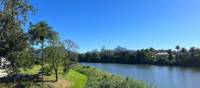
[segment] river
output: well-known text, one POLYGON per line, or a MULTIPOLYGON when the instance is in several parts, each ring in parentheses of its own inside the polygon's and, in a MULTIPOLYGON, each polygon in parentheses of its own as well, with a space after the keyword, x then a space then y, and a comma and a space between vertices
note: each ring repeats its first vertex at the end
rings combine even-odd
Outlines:
POLYGON ((96 63, 81 63, 82 65, 87 66, 91 66, 104 70, 113 74, 129 77, 133 78, 137 80, 141 80, 151 85, 155 86, 159 88, 200 88, 200 68, 179 67, 165 66, 146 65, 136 65, 118 64, 114 64, 96 63))

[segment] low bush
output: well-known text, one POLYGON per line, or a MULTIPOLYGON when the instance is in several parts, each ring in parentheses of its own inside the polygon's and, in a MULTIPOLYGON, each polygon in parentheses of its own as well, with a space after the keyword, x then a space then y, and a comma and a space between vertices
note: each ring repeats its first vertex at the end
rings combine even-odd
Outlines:
POLYGON ((43 68, 43 71, 46 76, 50 76, 53 72, 53 68, 49 66, 47 66, 43 68))

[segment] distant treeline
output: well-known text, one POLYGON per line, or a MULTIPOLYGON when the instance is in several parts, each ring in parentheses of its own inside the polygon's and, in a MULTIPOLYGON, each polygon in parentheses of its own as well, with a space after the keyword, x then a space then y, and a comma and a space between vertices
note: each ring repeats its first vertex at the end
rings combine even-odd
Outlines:
POLYGON ((79 53, 78 61, 81 62, 85 62, 104 63, 113 63, 132 64, 148 64, 163 65, 167 65, 186 66, 200 66, 200 49, 193 47, 192 47, 188 50, 185 48, 180 48, 180 46, 176 46, 175 49, 177 50, 170 50, 172 49, 166 50, 156 50, 153 48, 137 50, 127 50, 126 48, 118 47, 112 50, 104 48, 103 47, 100 51, 96 50, 93 50, 93 51, 80 54, 79 53))

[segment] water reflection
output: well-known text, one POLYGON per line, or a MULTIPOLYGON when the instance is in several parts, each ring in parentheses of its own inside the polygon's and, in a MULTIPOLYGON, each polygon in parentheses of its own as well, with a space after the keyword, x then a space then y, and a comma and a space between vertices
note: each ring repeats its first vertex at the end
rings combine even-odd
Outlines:
POLYGON ((200 68, 176 67, 166 66, 162 66, 144 65, 135 65, 117 64, 110 64, 92 63, 82 63, 83 65, 87 65, 99 68, 105 70, 114 74, 131 77, 139 80, 143 80, 143 81, 153 85, 156 85, 161 88, 195 88, 200 87, 200 68))

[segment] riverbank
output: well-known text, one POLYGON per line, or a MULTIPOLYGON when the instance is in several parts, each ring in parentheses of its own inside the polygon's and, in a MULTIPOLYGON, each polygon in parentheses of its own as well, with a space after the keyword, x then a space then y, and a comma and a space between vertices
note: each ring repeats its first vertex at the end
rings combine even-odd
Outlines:
MULTIPOLYGON (((58 81, 54 81, 55 79, 55 74, 54 74, 47 76, 44 77, 45 82, 35 82, 30 80, 26 81, 22 81, 24 80, 14 83, 0 83, 0 86, 4 88, 27 88, 151 88, 150 86, 140 81, 134 80, 130 78, 121 77, 119 76, 113 75, 110 73, 100 70, 99 69, 87 66, 82 66, 79 64, 73 64, 67 73, 63 73, 62 68, 58 69, 58 73, 59 73, 58 77, 58 81)), ((20 74, 27 75, 33 75, 39 72, 39 71, 41 67, 40 65, 36 65, 29 69, 25 69, 27 70, 21 69, 20 70, 20 74)))
POLYGON ((72 69, 73 69, 79 72, 88 76, 88 80, 86 84, 85 88, 151 88, 151 86, 144 83, 144 82, 132 79, 132 78, 125 77, 114 75, 105 71, 95 68, 88 66, 75 65, 72 69))
POLYGON ((198 65, 188 65, 176 64, 172 64, 168 63, 167 65, 167 63, 163 64, 155 63, 122 63, 108 62, 78 62, 81 63, 100 63, 105 64, 103 63, 108 64, 121 64, 134 65, 147 65, 160 66, 164 66, 177 67, 185 67, 188 68, 186 67, 191 68, 200 68, 200 64, 198 65))
POLYGON ((111 73, 115 75, 121 75, 119 76, 129 77, 134 79, 141 80, 146 83, 157 87, 158 88, 192 88, 196 86, 200 86, 199 82, 198 84, 200 77, 200 68, 181 67, 165 66, 147 65, 139 65, 117 64, 99 63, 80 63, 84 66, 89 66, 97 68, 111 73))

